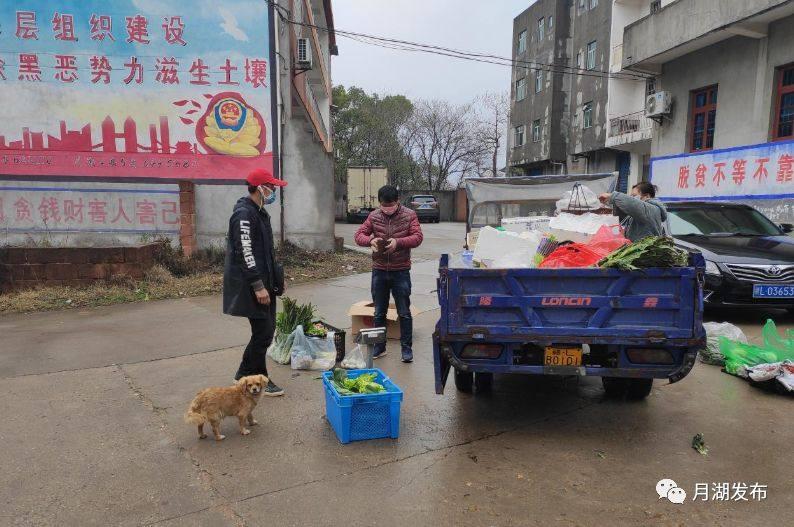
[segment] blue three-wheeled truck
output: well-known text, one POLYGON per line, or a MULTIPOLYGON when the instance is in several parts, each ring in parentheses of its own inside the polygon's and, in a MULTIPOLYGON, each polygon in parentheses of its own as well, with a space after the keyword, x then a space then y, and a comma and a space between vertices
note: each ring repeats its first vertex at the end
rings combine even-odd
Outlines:
MULTIPOLYGON (((445 254, 441 257, 437 289, 441 311, 434 336, 435 391, 441 395, 451 369, 458 390, 465 392, 490 390, 494 373, 591 376, 601 377, 606 394, 642 398, 650 393, 654 378, 678 382, 692 370, 698 350, 706 344, 702 320, 702 286, 705 261, 699 253, 690 254, 690 267, 647 269, 632 271, 592 268, 548 269, 477 269, 445 254)), ((554 200, 578 181, 600 193, 614 188, 614 174, 587 176, 560 176, 536 178, 491 178, 466 182, 470 208, 467 232, 487 224, 498 225, 501 217, 550 213, 554 208, 554 200)))

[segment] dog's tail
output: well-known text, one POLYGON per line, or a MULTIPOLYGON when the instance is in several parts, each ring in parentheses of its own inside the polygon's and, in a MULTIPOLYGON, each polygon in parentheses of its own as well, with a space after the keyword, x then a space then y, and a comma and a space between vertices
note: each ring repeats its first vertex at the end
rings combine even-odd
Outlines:
POLYGON ((184 416, 185 422, 190 424, 199 425, 203 424, 207 421, 204 415, 198 412, 198 406, 194 401, 184 416))

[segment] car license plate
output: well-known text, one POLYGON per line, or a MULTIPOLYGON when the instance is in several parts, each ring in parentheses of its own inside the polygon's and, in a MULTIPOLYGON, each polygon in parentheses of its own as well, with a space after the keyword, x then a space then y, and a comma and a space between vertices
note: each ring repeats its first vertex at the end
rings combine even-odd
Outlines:
POLYGON ((424 204, 419 206, 419 209, 430 209, 432 208, 431 205, 428 204, 424 204))
POLYGON ((753 298, 794 298, 794 285, 783 285, 761 284, 757 284, 753 286, 753 298))
POLYGON ((544 355, 544 366, 581 366, 582 360, 582 352, 581 348, 567 347, 558 347, 550 346, 545 348, 544 355))

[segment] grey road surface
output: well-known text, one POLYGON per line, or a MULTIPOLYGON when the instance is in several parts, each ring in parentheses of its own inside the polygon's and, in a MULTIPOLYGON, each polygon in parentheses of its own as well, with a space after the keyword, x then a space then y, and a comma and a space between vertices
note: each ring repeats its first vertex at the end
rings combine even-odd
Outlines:
MULTIPOLYGON (((261 424, 247 437, 240 436, 232 419, 223 423, 226 441, 198 440, 196 430, 181 420, 188 403, 200 388, 230 384, 247 337, 247 321, 220 315, 219 296, 0 317, 0 441, 0 525, 157 525, 170 526, 347 525, 417 526, 632 525, 784 525, 790 514, 794 485, 788 463, 792 442, 791 398, 760 391, 712 366, 698 364, 691 375, 678 384, 657 383, 647 400, 640 402, 605 400, 599 379, 497 376, 492 394, 478 396, 456 393, 451 382, 443 396, 434 394, 431 337, 438 314, 433 288, 437 255, 457 243, 460 225, 426 225, 427 242, 418 255, 429 261, 413 266, 414 302, 420 310, 415 329, 415 363, 402 365, 396 345, 390 342, 390 354, 376 363, 405 391, 399 439, 340 444, 325 419, 323 390, 317 372, 298 372, 270 363, 271 377, 286 389, 285 397, 263 400, 254 412, 261 424), (693 501, 697 484, 766 484, 766 498, 743 501, 693 501), (681 506, 658 498, 654 486, 662 478, 672 478, 689 496, 681 506), (695 433, 703 433, 710 452, 704 457, 689 446, 695 433)), ((369 298, 367 274, 296 286, 289 294, 303 301, 312 300, 332 324, 349 328, 348 307, 353 301, 369 298)), ((767 314, 746 310, 739 314, 718 314, 739 323, 755 341, 767 314)), ((793 327, 782 313, 773 313, 784 329, 793 327)))

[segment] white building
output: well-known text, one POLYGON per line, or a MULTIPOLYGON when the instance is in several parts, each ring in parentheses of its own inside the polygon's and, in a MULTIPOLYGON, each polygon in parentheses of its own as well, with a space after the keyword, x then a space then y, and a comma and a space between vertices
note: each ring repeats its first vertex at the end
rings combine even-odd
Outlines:
POLYGON ((287 22, 284 17, 276 17, 276 31, 280 64, 279 110, 282 114, 281 147, 282 175, 289 184, 284 193, 283 212, 284 238, 309 249, 330 250, 334 248, 334 221, 335 216, 333 143, 330 110, 332 99, 331 56, 338 54, 335 38, 331 0, 279 0, 279 4, 289 10, 291 20, 305 25, 287 22), (298 62, 298 39, 307 39, 311 58, 311 68, 298 62), (310 26, 319 26, 327 30, 317 29, 310 26))
POLYGON ((654 76, 654 90, 664 92, 664 111, 653 124, 632 111, 640 109, 642 86, 624 89, 617 81, 610 84, 610 114, 616 125, 609 140, 617 148, 632 148, 651 158, 651 181, 660 187, 661 196, 673 199, 707 199, 745 201, 759 208, 777 221, 788 222, 794 217, 794 192, 789 188, 794 182, 794 0, 681 0, 657 3, 615 0, 625 14, 612 23, 625 25, 623 31, 612 31, 614 38, 622 38, 613 49, 613 67, 654 76))
MULTIPOLYGON (((650 78, 646 82, 625 78, 611 78, 608 83, 607 128, 606 147, 630 153, 629 187, 638 182, 648 178, 653 128, 653 121, 645 115, 646 98, 657 90, 657 82, 653 76, 659 72, 641 72, 648 74, 650 78)), ((612 0, 612 13, 610 37, 610 55, 609 72, 618 73, 623 71, 623 41, 625 28, 637 21, 651 15, 674 0, 612 0)))

